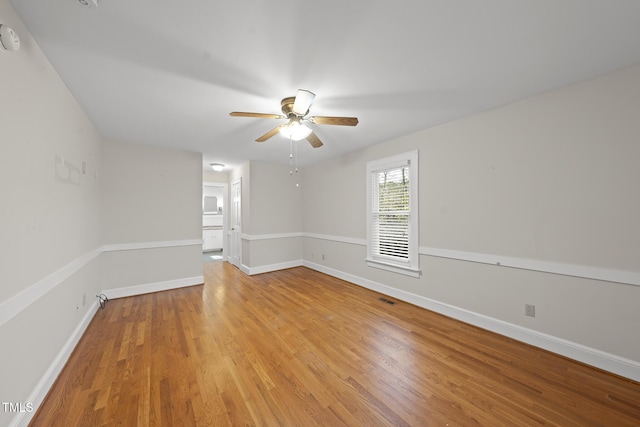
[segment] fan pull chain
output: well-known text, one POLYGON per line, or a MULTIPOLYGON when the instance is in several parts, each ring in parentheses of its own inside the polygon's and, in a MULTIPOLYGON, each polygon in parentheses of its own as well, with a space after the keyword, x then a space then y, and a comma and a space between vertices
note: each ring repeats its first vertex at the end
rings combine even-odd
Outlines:
POLYGON ((295 156, 294 160, 295 164, 295 171, 297 174, 298 170, 298 143, 294 144, 295 150, 295 156))
POLYGON ((293 161, 293 142, 291 136, 290 139, 290 153, 289 157, 290 169, 290 175, 293 175, 293 165, 292 167, 293 161))
MULTIPOLYGON (((290 169, 290 176, 292 176, 294 172, 298 173, 298 162, 297 158, 298 156, 297 152, 298 152, 297 144, 295 144, 295 157, 294 154, 294 143, 292 138, 290 136, 290 153, 289 157, 290 169), (295 164, 295 169, 294 168, 294 162, 295 164)), ((298 182, 296 182, 296 187, 300 186, 298 182)))
MULTIPOLYGON (((295 169, 296 175, 298 172, 298 144, 295 144, 295 169)), ((299 182, 296 182, 296 187, 298 188, 300 187, 299 182)))

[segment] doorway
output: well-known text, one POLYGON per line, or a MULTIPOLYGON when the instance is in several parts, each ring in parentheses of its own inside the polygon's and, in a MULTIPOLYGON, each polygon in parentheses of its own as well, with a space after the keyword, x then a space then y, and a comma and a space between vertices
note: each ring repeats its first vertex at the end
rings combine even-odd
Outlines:
POLYGON ((227 197, 228 188, 226 183, 203 182, 202 201, 202 206, 203 218, 202 222, 203 230, 203 262, 212 262, 225 260, 228 237, 227 234, 228 226, 226 201, 227 197))

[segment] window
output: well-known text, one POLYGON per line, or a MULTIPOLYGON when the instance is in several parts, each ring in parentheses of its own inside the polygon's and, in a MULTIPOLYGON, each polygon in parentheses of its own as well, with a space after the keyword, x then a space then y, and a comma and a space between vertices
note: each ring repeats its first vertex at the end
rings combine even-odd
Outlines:
POLYGON ((372 267, 380 268, 417 277, 419 276, 418 236, 418 150, 373 161, 367 162, 367 264, 372 267))

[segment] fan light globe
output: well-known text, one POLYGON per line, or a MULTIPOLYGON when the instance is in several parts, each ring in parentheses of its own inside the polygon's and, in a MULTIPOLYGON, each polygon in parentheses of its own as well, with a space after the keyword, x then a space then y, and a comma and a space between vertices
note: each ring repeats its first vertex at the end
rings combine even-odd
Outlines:
POLYGON ((288 139, 296 141, 302 140, 310 135, 311 129, 305 125, 300 123, 295 120, 288 125, 281 128, 279 132, 288 139))

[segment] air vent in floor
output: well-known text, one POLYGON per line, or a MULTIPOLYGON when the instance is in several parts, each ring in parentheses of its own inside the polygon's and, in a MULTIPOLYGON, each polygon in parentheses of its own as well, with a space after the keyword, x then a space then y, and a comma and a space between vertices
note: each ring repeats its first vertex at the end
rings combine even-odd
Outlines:
POLYGON ((383 297, 380 297, 379 300, 386 303, 391 305, 395 305, 397 303, 394 301, 390 300, 383 297))

